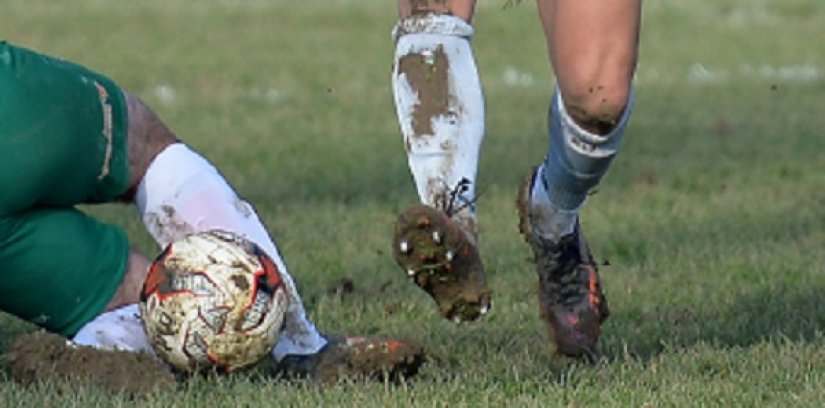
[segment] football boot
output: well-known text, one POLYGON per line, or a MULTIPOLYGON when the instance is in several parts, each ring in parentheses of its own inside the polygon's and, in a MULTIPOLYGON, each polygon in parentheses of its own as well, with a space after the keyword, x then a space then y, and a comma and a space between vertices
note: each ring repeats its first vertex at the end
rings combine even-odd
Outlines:
POLYGON ((349 336, 327 337, 328 342, 318 353, 307 355, 287 355, 275 366, 278 373, 289 378, 307 378, 324 382, 335 381, 343 377, 351 377, 393 381, 414 376, 426 359, 426 353, 422 347, 407 341, 349 336))
POLYGON ((491 291, 488 287, 485 272, 477 249, 477 238, 472 218, 465 217, 422 204, 416 204, 411 206, 398 216, 394 227, 393 254, 396 261, 411 280, 434 299, 442 316, 454 322, 471 321, 489 312, 491 305, 491 291))
POLYGON ((553 242, 538 235, 533 227, 530 197, 536 175, 535 169, 526 180, 519 192, 517 203, 519 218, 519 230, 532 249, 538 280, 538 298, 541 317, 546 323, 551 340, 555 346, 556 353, 572 357, 593 357, 602 322, 608 317, 609 311, 606 299, 601 288, 598 271, 578 221, 572 233, 563 237, 557 242, 553 242))

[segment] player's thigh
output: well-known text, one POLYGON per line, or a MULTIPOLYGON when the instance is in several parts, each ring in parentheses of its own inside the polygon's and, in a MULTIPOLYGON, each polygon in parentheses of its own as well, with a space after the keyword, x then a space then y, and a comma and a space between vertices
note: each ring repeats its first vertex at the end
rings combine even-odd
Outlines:
POLYGON ((75 209, 55 209, 44 208, 24 212, 11 216, 0 217, 0 310, 33 322, 51 331, 66 335, 72 335, 84 324, 103 311, 122 281, 128 265, 129 256, 128 239, 120 228, 100 222, 75 209))
POLYGON ((475 8, 476 0, 398 0, 398 5, 399 17, 403 19, 415 15, 420 15, 433 13, 436 14, 450 14, 461 18, 468 22, 471 21, 475 8))
POLYGON ((567 102, 578 102, 588 109, 600 108, 620 113, 626 102, 636 64, 641 16, 641 0, 538 0, 539 12, 546 35, 549 52, 560 89, 567 102))
POLYGON ((107 201, 121 195, 126 187, 129 175, 126 146, 127 113, 124 96, 118 86, 107 78, 78 65, 0 41, 0 164, 0 216, 38 205, 58 206, 87 202, 107 201))

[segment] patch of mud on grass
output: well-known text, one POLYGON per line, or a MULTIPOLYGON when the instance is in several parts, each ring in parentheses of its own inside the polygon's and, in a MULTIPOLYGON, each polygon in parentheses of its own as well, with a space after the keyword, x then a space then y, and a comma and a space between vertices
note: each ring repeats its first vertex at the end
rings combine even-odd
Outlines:
POLYGON ((73 345, 61 336, 42 331, 20 336, 12 345, 5 357, 5 365, 11 377, 17 382, 23 384, 33 384, 46 381, 57 381, 89 384, 116 393, 122 392, 134 395, 139 395, 157 391, 172 391, 176 386, 176 380, 172 372, 162 363, 145 353, 101 350, 86 346, 73 345))

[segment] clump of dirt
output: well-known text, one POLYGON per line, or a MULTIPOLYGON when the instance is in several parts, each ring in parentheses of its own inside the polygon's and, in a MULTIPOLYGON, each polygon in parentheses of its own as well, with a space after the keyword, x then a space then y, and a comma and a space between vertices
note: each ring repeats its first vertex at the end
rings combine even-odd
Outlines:
POLYGON ((67 381, 93 385, 117 393, 121 392, 136 395, 140 395, 160 391, 172 391, 176 386, 176 378, 167 366, 146 353, 102 350, 87 346, 74 345, 61 336, 43 331, 39 331, 21 336, 13 343, 6 358, 6 367, 13 379, 22 384, 30 384, 46 381, 67 381))

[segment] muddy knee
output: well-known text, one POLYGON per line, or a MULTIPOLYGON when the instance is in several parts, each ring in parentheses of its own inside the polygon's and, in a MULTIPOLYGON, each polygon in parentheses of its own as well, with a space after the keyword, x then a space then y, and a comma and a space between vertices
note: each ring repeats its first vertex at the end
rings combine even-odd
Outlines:
POLYGON ((629 81, 611 81, 595 79, 591 80, 582 80, 575 82, 571 81, 563 87, 560 83, 561 92, 567 112, 574 121, 585 130, 601 135, 605 135, 611 132, 618 124, 628 104, 631 90, 629 81))

